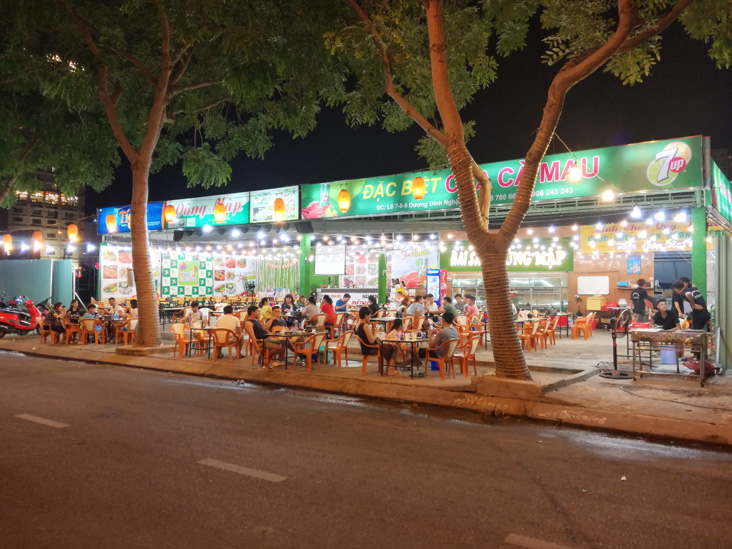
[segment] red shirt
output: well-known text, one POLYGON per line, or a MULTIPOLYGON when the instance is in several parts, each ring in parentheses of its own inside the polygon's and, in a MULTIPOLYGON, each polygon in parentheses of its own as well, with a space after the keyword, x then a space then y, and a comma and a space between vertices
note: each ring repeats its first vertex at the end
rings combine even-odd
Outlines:
POLYGON ((335 311, 333 305, 323 301, 320 306, 322 312, 326 314, 326 322, 333 324, 335 324, 336 320, 336 316, 335 311))

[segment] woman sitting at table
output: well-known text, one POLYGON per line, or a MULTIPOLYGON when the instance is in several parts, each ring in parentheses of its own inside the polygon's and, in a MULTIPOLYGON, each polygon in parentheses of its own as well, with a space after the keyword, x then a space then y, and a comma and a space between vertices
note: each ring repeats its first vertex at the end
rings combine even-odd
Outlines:
POLYGON ((378 327, 374 328, 371 323, 371 312, 369 308, 364 305, 359 311, 359 322, 356 327, 355 332, 359 339, 361 351, 364 356, 369 355, 376 355, 379 350, 375 348, 366 345, 378 345, 377 336, 379 330, 378 327))
POLYGON ((334 308, 332 299, 328 295, 324 295, 321 304, 320 309, 326 316, 325 326, 331 328, 331 335, 332 333, 332 328, 336 322, 336 314, 334 308))
POLYGON ((44 320, 45 324, 49 325, 50 329, 60 334, 65 334, 65 328, 63 322, 66 313, 66 309, 61 302, 58 302, 53 305, 53 308, 48 311, 44 320))
POLYGON ((286 315, 293 312, 294 306, 294 300, 292 294, 288 294, 284 296, 284 301, 281 305, 281 310, 282 314, 286 315))
MULTIPOLYGON (((274 338, 270 339, 268 337, 269 333, 260 322, 261 316, 261 310, 255 305, 250 305, 247 310, 248 314, 245 329, 256 352, 261 354, 259 343, 261 340, 265 349, 269 351, 270 358, 275 358, 280 359, 284 357, 285 351, 285 344, 283 340, 274 338)), ((269 367, 280 366, 285 364, 279 360, 271 361, 269 367)))
POLYGON ((410 297, 405 295, 402 300, 400 305, 398 305, 395 312, 395 316, 398 318, 403 318, 405 314, 411 303, 410 297))
POLYGON ((262 318, 267 322, 271 317, 272 306, 269 303, 269 298, 265 297, 260 301, 259 307, 260 313, 262 318))
POLYGON ((131 299, 130 302, 130 311, 128 317, 128 319, 137 319, 138 317, 138 303, 136 299, 131 299))
POLYGON ((378 303, 377 298, 373 295, 369 295, 368 298, 368 302, 369 302, 368 306, 371 311, 372 315, 376 315, 379 310, 381 309, 378 303))
POLYGON ((66 319, 72 323, 77 324, 82 314, 81 308, 80 310, 78 300, 75 299, 70 302, 70 304, 66 313, 66 319))
POLYGON ((412 358, 411 344, 400 343, 404 336, 402 319, 396 319, 392 325, 392 329, 386 337, 386 342, 395 341, 399 343, 385 343, 382 348, 384 359, 388 362, 387 375, 399 375, 400 373, 396 366, 397 361, 401 363, 411 362, 412 358))

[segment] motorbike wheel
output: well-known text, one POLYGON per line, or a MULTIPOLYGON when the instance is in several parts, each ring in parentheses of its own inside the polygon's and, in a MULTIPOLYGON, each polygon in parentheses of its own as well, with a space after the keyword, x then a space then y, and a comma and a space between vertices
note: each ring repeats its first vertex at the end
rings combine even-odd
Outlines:
POLYGON ((1 326, 0 327, 0 339, 1 339, 7 334, 7 330, 5 327, 1 326))

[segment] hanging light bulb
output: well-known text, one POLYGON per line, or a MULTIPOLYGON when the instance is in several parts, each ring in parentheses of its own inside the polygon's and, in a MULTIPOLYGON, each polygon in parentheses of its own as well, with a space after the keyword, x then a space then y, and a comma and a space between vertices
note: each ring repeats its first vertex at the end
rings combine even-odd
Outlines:
POLYGON ((8 252, 13 249, 12 248, 12 237, 10 234, 7 234, 3 235, 3 247, 6 252, 8 252))
POLYGON ((338 195, 338 208, 342 213, 346 213, 350 208, 351 202, 351 198, 349 193, 347 189, 341 189, 338 195))
POLYGON ((214 207, 214 219, 216 223, 221 223, 225 222, 226 218, 226 210, 225 206, 221 203, 217 203, 214 207))
POLYGON ((113 233, 117 232, 117 220, 116 215, 112 214, 108 214, 106 217, 105 221, 108 233, 113 233))
POLYGON ((35 251, 37 251, 41 249, 43 241, 42 233, 39 231, 34 231, 32 235, 33 245, 35 251))
POLYGON ((77 225, 72 223, 72 224, 68 225, 67 229, 67 233, 69 241, 73 243, 78 241, 78 227, 77 225))
POLYGON ((423 178, 418 176, 419 177, 414 178, 412 185, 413 195, 416 200, 423 200, 426 192, 425 187, 425 182, 423 178))
POLYGON ((168 223, 172 223, 176 220, 177 216, 175 209, 172 205, 169 205, 164 208, 164 217, 166 222, 168 223))

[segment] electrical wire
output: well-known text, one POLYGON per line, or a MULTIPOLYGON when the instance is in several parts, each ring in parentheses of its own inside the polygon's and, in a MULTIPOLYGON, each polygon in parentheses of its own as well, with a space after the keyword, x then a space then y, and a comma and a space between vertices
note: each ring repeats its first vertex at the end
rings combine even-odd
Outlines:
POLYGON ((628 394, 641 398, 649 399, 658 401, 674 403, 680 404, 685 406, 689 406, 701 408, 706 409, 715 410, 732 411, 728 408, 713 407, 696 404, 666 399, 651 397, 637 394, 632 391, 630 387, 625 386, 621 386, 620 389, 628 394))

